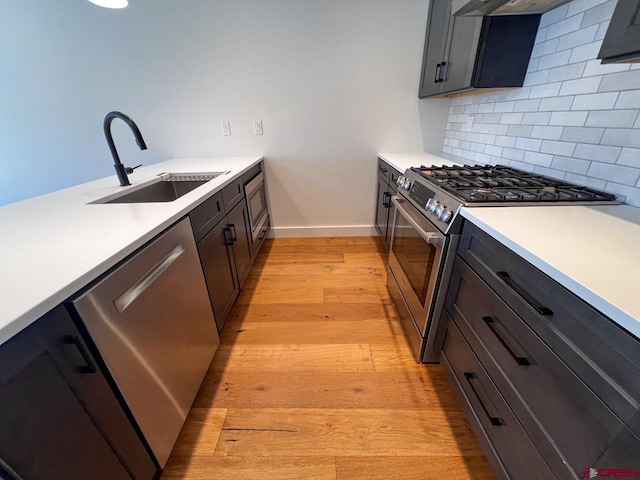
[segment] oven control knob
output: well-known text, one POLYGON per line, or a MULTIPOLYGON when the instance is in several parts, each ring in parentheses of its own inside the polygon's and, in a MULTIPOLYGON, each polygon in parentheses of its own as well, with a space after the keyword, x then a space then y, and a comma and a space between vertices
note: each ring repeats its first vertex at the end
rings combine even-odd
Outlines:
POLYGON ((410 189, 412 184, 411 183, 409 180, 405 180, 404 185, 403 185, 405 190, 409 190, 410 189))
POLYGON ((400 186, 402 185, 404 181, 404 177, 403 176, 399 176, 397 180, 396 179, 396 183, 399 187, 400 186))
POLYGON ((446 211, 446 206, 445 206, 441 204, 437 205, 433 212, 434 215, 439 219, 443 212, 446 211))
POLYGON ((444 210, 438 217, 439 220, 445 223, 447 223, 451 220, 453 213, 451 210, 444 210))
POLYGON ((430 198, 427 203, 426 206, 427 210, 431 213, 433 213, 439 204, 440 203, 436 201, 431 198, 430 198))

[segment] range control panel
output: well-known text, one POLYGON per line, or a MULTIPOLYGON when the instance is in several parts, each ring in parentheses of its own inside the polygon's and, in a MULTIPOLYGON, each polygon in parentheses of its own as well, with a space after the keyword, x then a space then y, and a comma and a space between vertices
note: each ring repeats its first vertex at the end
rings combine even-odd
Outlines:
POLYGON ((421 207, 426 208, 428 200, 435 196, 435 192, 418 182, 414 182, 411 186, 409 193, 409 197, 416 201, 421 207))

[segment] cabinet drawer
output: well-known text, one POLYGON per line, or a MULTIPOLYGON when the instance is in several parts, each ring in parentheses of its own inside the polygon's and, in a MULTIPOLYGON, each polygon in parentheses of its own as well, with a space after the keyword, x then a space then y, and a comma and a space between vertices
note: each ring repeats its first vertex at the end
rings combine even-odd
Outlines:
POLYGON ((242 177, 235 180, 230 184, 225 187, 222 191, 222 196, 226 212, 230 212, 233 207, 244 197, 244 186, 242 177))
POLYGON ((640 438, 640 384, 637 380, 640 376, 640 341, 532 265, 471 223, 466 222, 459 246, 459 253, 472 268, 498 295, 580 378, 636 435, 640 438))
POLYGON ((222 192, 218 192, 190 212, 189 215, 196 242, 200 241, 218 222, 224 218, 225 214, 223 205, 222 192))
POLYGON ((527 479, 546 479, 555 478, 494 384, 454 323, 449 323, 442 353, 442 362, 452 381, 453 386, 481 443, 485 446, 485 451, 498 478, 527 479))
POLYGON ((389 182, 389 178, 390 174, 389 173, 391 169, 391 168, 387 163, 380 159, 378 159, 378 163, 377 172, 380 177, 387 183, 389 182))
MULTIPOLYGON (((474 349, 476 354, 554 471, 560 478, 575 475, 587 466, 592 465, 609 443, 624 426, 616 416, 593 393, 535 334, 459 257, 455 266, 446 308, 474 349), (547 436, 552 437, 557 450, 546 440, 547 436), (561 459, 566 460, 566 468, 561 459)), ((636 443, 637 453, 640 457, 640 444, 636 443)))

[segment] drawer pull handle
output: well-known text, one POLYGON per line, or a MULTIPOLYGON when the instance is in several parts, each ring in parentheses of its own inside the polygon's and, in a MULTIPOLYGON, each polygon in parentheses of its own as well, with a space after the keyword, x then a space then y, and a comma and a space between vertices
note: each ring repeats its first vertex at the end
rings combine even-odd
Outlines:
POLYGON ((229 224, 228 227, 231 228, 232 234, 232 242, 237 242, 238 240, 236 229, 234 224, 229 224))
POLYGON ((224 242, 225 246, 232 246, 233 244, 233 237, 230 228, 223 228, 224 242), (226 234, 228 234, 232 237, 230 239, 229 236, 226 234))
POLYGON ((78 337, 74 335, 65 335, 63 338, 63 342, 66 344, 75 345, 79 352, 83 358, 86 364, 85 366, 79 366, 77 370, 81 373, 96 373, 97 370, 84 346, 78 337))
POLYGON ((505 425, 504 421, 501 417, 492 415, 489 411, 486 406, 487 402, 483 401, 482 397, 479 390, 474 385, 473 379, 477 380, 477 375, 473 372, 464 372, 464 375, 467 381, 478 401, 488 419, 493 426, 500 426, 505 425))
POLYGON ((487 325, 492 332, 516 362, 518 365, 525 366, 531 365, 530 360, 524 355, 519 355, 515 353, 515 349, 511 347, 509 343, 516 345, 517 343, 507 330, 498 326, 503 324, 500 322, 496 322, 491 316, 483 316, 482 319, 487 325), (503 330, 502 335, 497 331, 500 327, 503 330), (510 342, 506 342, 508 338, 510 342))
POLYGON ((541 315, 553 315, 553 311, 546 307, 541 304, 536 300, 523 288, 516 282, 510 277, 508 273, 500 270, 497 274, 506 284, 529 304, 533 308, 541 315))
POLYGON ((386 208, 391 208, 390 199, 392 196, 392 194, 388 192, 384 192, 383 195, 383 206, 386 208))
POLYGON ((442 64, 440 63, 439 62, 436 66, 434 78, 434 83, 439 83, 440 81, 440 69, 442 64))

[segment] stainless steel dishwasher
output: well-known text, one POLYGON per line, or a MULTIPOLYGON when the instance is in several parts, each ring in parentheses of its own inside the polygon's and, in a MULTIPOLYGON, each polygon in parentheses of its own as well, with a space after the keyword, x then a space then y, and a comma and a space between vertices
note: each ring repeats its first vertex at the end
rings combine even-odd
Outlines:
POLYGON ((164 467, 219 343, 217 330, 189 220, 186 218, 158 237, 73 301, 75 307, 81 317, 159 464, 164 467))

